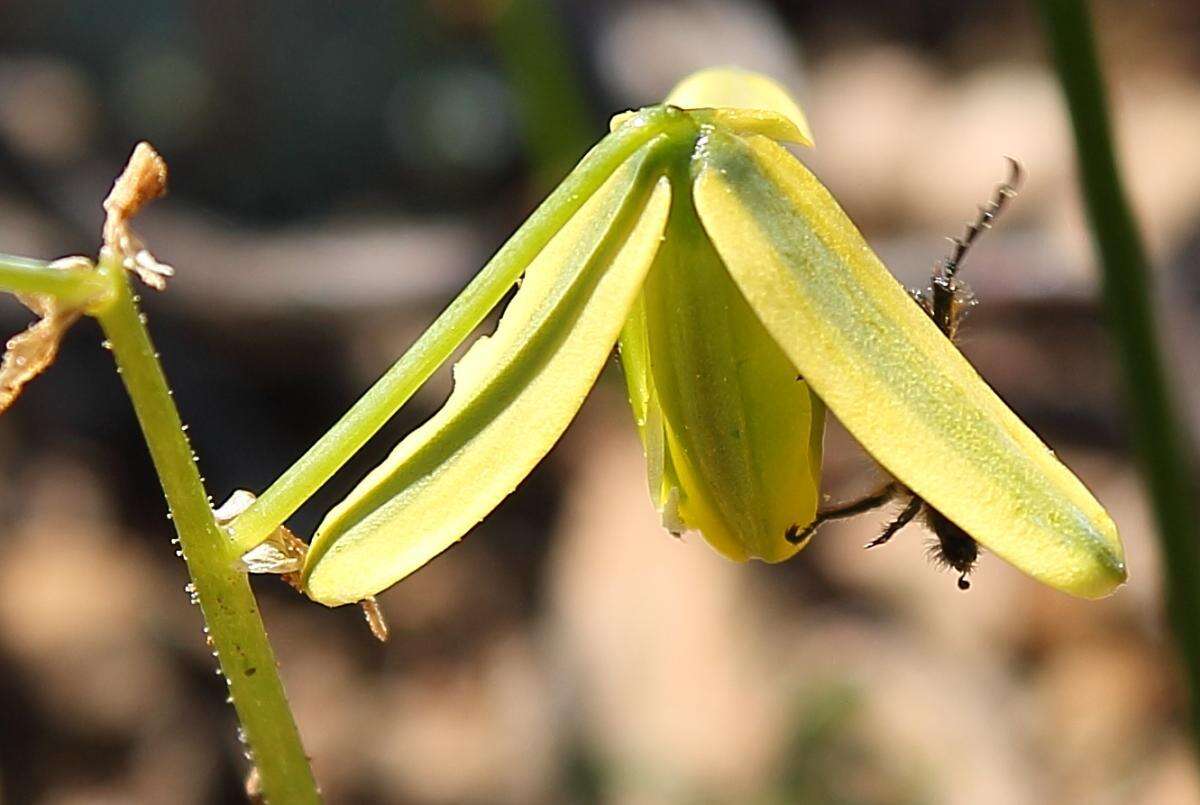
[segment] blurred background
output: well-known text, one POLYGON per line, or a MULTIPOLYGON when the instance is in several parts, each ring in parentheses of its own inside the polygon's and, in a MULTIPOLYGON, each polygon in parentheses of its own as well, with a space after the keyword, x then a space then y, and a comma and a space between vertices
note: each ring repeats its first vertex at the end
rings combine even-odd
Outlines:
MULTIPOLYGON (((517 493, 461 544, 382 597, 393 639, 376 644, 355 609, 324 610, 270 577, 255 581, 291 700, 317 775, 331 803, 845 803, 1200 803, 1200 776, 1186 722, 1183 684, 1163 622, 1159 561, 1141 486, 1131 466, 1115 365, 1097 305, 1097 274, 1079 200, 1067 118, 1033 13, 1025 2, 750 1, 414 0, 407 2, 17 2, 0 3, 0 251, 46 258, 96 251, 103 198, 137 139, 152 140, 172 167, 172 195, 140 219, 140 233, 179 273, 165 294, 142 291, 153 331, 214 498, 267 486, 392 362, 622 109, 656 102, 686 72, 720 63, 762 70, 785 83, 805 105, 818 145, 803 154, 903 282, 916 287, 1016 156, 1029 172, 1021 195, 967 263, 979 300, 961 344, 984 376, 1107 504, 1126 541, 1131 583, 1102 603, 1070 600, 985 555, 968 594, 924 560, 924 536, 914 527, 880 550, 862 552, 883 515, 828 526, 798 558, 781 566, 726 563, 693 534, 675 541, 660 528, 644 488, 644 465, 615 362, 562 442, 517 493)), ((144 446, 94 324, 73 331, 56 365, 0 421, 0 798, 11 803, 241 802, 244 765, 222 679, 215 676, 144 446)), ((1200 7, 1189 0, 1094 4, 1125 172, 1159 275, 1162 327, 1193 425, 1200 419, 1197 320, 1200 303, 1200 7)), ((400 436, 434 411, 450 387, 443 373, 291 525, 302 536, 400 436)), ((864 491, 878 478, 870 462, 835 424, 827 438, 826 491, 836 500, 864 491)), ((24 308, 0 298, 0 333, 15 333, 30 320, 24 308)))

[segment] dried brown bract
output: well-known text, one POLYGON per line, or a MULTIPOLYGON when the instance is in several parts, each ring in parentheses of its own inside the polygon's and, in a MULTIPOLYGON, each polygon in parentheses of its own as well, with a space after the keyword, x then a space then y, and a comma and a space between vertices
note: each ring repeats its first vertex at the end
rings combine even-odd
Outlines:
MULTIPOLYGON (((19 395, 24 385, 43 371, 54 361, 61 341, 66 332, 82 313, 81 308, 65 306, 52 296, 38 294, 16 294, 17 299, 41 318, 24 331, 8 340, 0 365, 0 413, 4 412, 19 395)), ((80 268, 90 269, 93 265, 85 257, 64 258, 53 264, 65 271, 80 268)))
POLYGON ((368 596, 359 602, 366 621, 374 637, 381 642, 387 642, 389 635, 389 628, 382 612, 374 596, 368 596))
MULTIPOLYGON (((268 539, 242 556, 241 563, 249 573, 278 575, 293 588, 301 591, 299 575, 308 549, 308 545, 285 526, 280 526, 268 539)), ((227 525, 248 508, 257 497, 250 491, 238 489, 224 503, 213 511, 218 525, 227 525)))
POLYGON ((166 278, 174 275, 173 267, 156 260, 130 226, 130 222, 148 203, 166 194, 168 173, 166 163, 150 144, 144 141, 137 144, 126 167, 115 183, 103 205, 106 215, 103 233, 105 248, 119 255, 125 268, 136 273, 144 282, 157 290, 164 290, 166 278))

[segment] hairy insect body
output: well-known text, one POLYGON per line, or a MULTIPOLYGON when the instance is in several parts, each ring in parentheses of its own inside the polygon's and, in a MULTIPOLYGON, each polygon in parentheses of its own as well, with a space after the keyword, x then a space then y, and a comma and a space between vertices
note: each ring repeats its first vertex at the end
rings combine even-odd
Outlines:
POLYGON ((979 552, 979 546, 968 534, 931 506, 924 504, 924 517, 926 524, 936 537, 936 541, 930 547, 929 554, 931 561, 960 573, 957 584, 960 589, 965 590, 971 587, 967 577, 974 568, 979 552))
MULTIPOLYGON (((842 519, 872 510, 894 501, 905 501, 904 508, 879 536, 864 547, 872 548, 886 543, 900 530, 919 516, 936 539, 930 543, 929 556, 934 563, 960 573, 957 585, 962 591, 971 588, 968 578, 978 559, 979 547, 975 540, 956 524, 898 481, 892 480, 879 490, 860 499, 819 511, 814 521, 804 528, 794 525, 785 532, 785 539, 797 544, 805 542, 821 524, 831 519, 842 519)), ((913 297, 948 339, 955 341, 963 318, 976 301, 970 287, 957 277, 962 261, 980 233, 990 227, 1009 199, 1016 195, 1021 176, 1021 168, 1015 160, 1009 158, 1010 171, 1007 180, 998 186, 990 201, 980 209, 977 218, 969 224, 963 236, 952 240, 954 247, 951 255, 937 265, 926 288, 913 292, 913 297)))

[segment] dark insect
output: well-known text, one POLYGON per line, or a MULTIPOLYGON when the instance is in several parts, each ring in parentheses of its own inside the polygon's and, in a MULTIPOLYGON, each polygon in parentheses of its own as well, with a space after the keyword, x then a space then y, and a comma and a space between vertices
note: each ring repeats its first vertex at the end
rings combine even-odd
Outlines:
MULTIPOLYGON (((959 572, 958 587, 963 590, 970 589, 968 578, 978 559, 979 547, 972 537, 898 481, 892 480, 876 491, 862 498, 819 511, 812 523, 803 528, 793 525, 786 530, 785 539, 795 544, 803 544, 825 521, 851 517, 873 510, 894 501, 904 501, 904 509, 878 536, 864 547, 871 548, 884 544, 919 515, 935 537, 929 548, 930 560, 959 572)), ((964 259, 981 232, 990 228, 1008 201, 1016 195, 1023 172, 1017 160, 1008 157, 1009 174, 1006 180, 997 186, 991 199, 980 208, 977 218, 968 225, 963 236, 951 240, 954 245, 951 255, 937 264, 925 289, 912 292, 915 300, 949 339, 955 341, 962 318, 975 302, 973 292, 957 275, 964 259)))

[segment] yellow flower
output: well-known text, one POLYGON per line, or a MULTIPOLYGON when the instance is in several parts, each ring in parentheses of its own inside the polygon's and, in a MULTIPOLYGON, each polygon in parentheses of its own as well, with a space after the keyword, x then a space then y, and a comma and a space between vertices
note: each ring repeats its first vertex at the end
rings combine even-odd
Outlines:
POLYGON ((670 530, 696 529, 725 556, 782 561, 800 549, 785 534, 814 520, 818 497, 825 404, 887 471, 985 547, 1036 579, 1074 595, 1097 598, 1125 580, 1123 549, 1111 519, 1082 484, 999 399, 878 260, 830 194, 778 141, 812 144, 802 112, 782 89, 766 78, 736 70, 698 72, 676 88, 665 104, 616 117, 611 134, 576 169, 582 172, 626 145, 634 149, 537 253, 493 335, 479 339, 455 367, 453 393, 441 411, 413 432, 326 517, 313 540, 302 575, 307 594, 328 606, 359 601, 400 580, 461 538, 519 484, 560 437, 579 408, 618 339, 635 418, 646 451, 652 497, 670 530))

